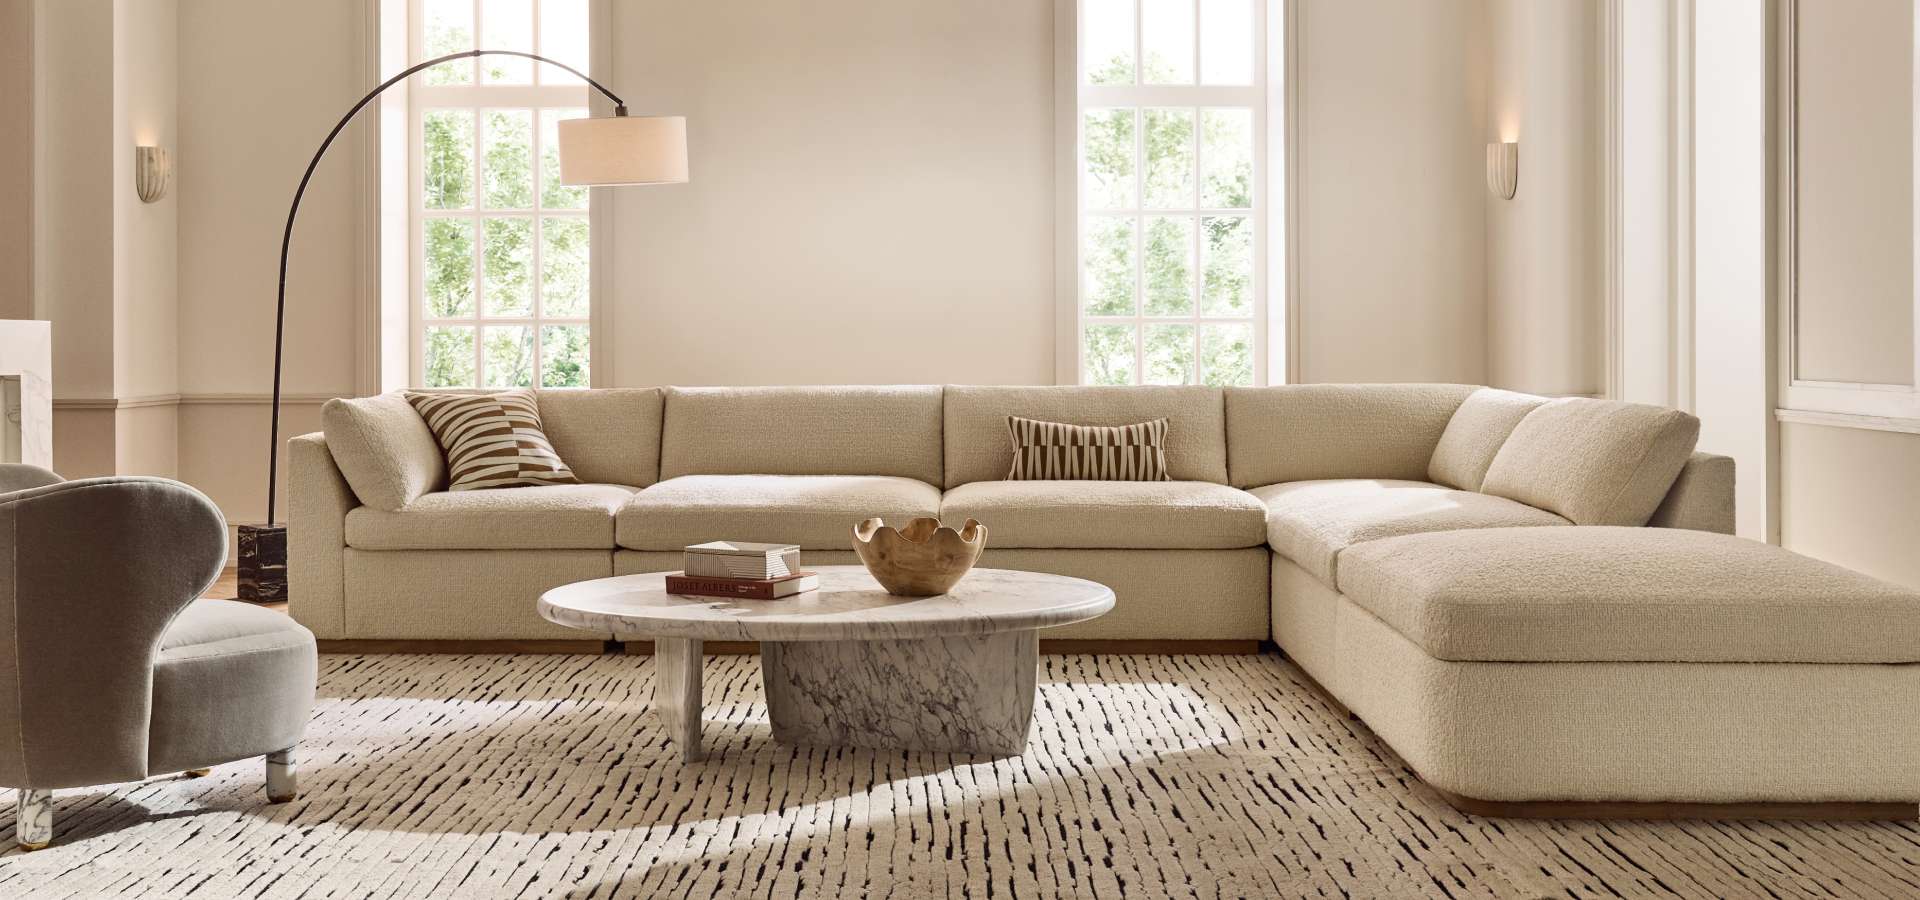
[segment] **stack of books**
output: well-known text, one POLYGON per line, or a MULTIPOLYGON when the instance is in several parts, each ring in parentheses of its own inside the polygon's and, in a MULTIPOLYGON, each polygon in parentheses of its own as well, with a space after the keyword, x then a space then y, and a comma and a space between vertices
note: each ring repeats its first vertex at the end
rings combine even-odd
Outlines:
POLYGON ((729 541, 716 541, 685 547, 684 572, 666 575, 666 590, 673 594, 771 600, 788 597, 819 588, 817 574, 801 571, 798 566, 799 548, 795 545, 729 541))

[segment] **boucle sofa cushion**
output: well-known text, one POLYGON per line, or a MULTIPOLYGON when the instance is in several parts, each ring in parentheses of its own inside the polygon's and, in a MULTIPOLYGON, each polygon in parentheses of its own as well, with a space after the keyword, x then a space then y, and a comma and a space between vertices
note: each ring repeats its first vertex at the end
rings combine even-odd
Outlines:
POLYGON ((970 482, 1004 480, 1014 458, 1006 421, 1012 416, 1091 426, 1124 426, 1160 418, 1168 419, 1165 452, 1169 477, 1174 480, 1227 483, 1225 431, 1221 389, 1204 386, 947 386, 944 404, 944 485, 950 489, 970 482))
POLYGON ((1480 490, 1555 512, 1580 525, 1643 526, 1659 506, 1693 450, 1699 432, 1700 420, 1682 411, 1650 405, 1566 397, 1543 404, 1523 418, 1496 455, 1480 490))
MULTIPOLYGON (((662 434, 661 479, 690 475, 875 475, 905 477, 936 485, 941 479, 942 388, 938 386, 806 386, 798 387, 740 387, 668 388, 662 434)), ((1004 419, 998 436, 1005 443, 1004 419)))
POLYGON ((958 486, 945 494, 940 515, 948 522, 962 522, 970 516, 988 525, 991 548, 1054 548, 1229 549, 1260 546, 1264 535, 1264 508, 1253 495, 1224 485, 1190 481, 1133 482, 1111 481, 981 481, 958 486))
POLYGON ((850 549, 852 526, 869 517, 881 517, 896 527, 917 516, 939 516, 940 491, 931 485, 911 479, 887 476, 690 475, 667 479, 635 494, 617 513, 616 536, 619 547, 638 550, 682 550, 688 545, 716 540, 732 540, 796 544, 806 550, 850 549))
POLYGON ((1449 384, 1309 384, 1258 388, 1229 388, 1226 393, 1226 421, 1230 483, 1243 488, 1300 480, 1352 478, 1426 479, 1430 459, 1451 417, 1475 387, 1449 384))
POLYGON ((535 391, 542 424, 553 448, 583 482, 645 487, 659 480, 663 392, 656 388, 632 389, 550 389, 535 391))
POLYGON ((328 451, 361 503, 378 509, 398 510, 417 497, 439 488, 446 478, 443 454, 426 422, 400 392, 359 399, 331 399, 324 404, 320 413, 328 451))
POLYGON ((1759 542, 1703 531, 1625 527, 1499 529, 1439 532, 1386 539, 1350 547, 1341 556, 1341 591, 1350 599, 1438 659, 1534 662, 1553 661, 1904 663, 1920 661, 1920 593, 1759 542))
POLYGON ((364 507, 348 512, 345 523, 346 546, 369 550, 462 549, 613 549, 614 515, 635 493, 632 487, 602 484, 575 484, 525 487, 508 490, 450 491, 425 494, 397 512, 364 507))
POLYGON ((1418 481, 1359 479, 1291 482, 1252 489, 1251 494, 1264 503, 1266 538, 1272 549, 1302 567, 1329 586, 1339 586, 1341 553, 1354 545, 1395 536, 1435 531, 1523 526, 1551 526, 1572 524, 1558 515, 1506 499, 1418 481))
POLYGON ((1486 473, 1498 451, 1521 420, 1538 407, 1548 402, 1547 398, 1491 388, 1482 388, 1470 394, 1450 419, 1434 451, 1427 469, 1427 477, 1434 482, 1469 491, 1480 491, 1486 473))

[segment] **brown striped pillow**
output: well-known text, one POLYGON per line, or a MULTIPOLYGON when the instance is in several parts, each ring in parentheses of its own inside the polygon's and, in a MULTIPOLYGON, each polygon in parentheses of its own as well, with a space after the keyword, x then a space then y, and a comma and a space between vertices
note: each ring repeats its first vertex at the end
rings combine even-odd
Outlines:
POLYGON ((1008 423, 1015 450, 1007 480, 1078 480, 1169 481, 1164 447, 1168 421, 1164 418, 1126 426, 1080 426, 1008 416, 1008 423))
POLYGON ((544 433, 534 394, 526 389, 489 394, 465 393, 408 393, 406 397, 427 423, 446 458, 451 491, 581 483, 556 452, 544 433))

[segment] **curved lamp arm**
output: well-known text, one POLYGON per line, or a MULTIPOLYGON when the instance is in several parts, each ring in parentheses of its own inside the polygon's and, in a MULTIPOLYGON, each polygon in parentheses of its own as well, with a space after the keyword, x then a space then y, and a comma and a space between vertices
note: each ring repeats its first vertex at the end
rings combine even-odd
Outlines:
POLYGON ((580 78, 615 104, 614 116, 627 116, 627 109, 623 100, 599 82, 568 65, 540 55, 521 51, 476 49, 436 57, 410 67, 383 82, 358 101, 336 124, 319 147, 301 179, 292 202, 283 235, 279 265, 279 284, 276 314, 273 388, 270 436, 268 500, 266 522, 270 527, 275 521, 277 490, 278 435, 281 394, 281 373, 288 260, 292 232, 302 198, 318 165, 338 135, 362 109, 387 89, 421 71, 452 60, 490 55, 516 56, 554 65, 580 78))

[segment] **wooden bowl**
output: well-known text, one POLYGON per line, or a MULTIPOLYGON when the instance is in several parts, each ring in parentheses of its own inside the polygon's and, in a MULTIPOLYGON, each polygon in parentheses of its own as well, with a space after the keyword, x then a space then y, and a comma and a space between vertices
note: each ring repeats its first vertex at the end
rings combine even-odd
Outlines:
POLYGON ((903 530, 889 527, 879 518, 870 518, 853 527, 853 546, 866 568, 889 594, 913 597, 933 596, 947 593, 975 564, 986 544, 987 528, 969 517, 960 531, 941 526, 937 518, 919 517, 911 520, 903 530))

